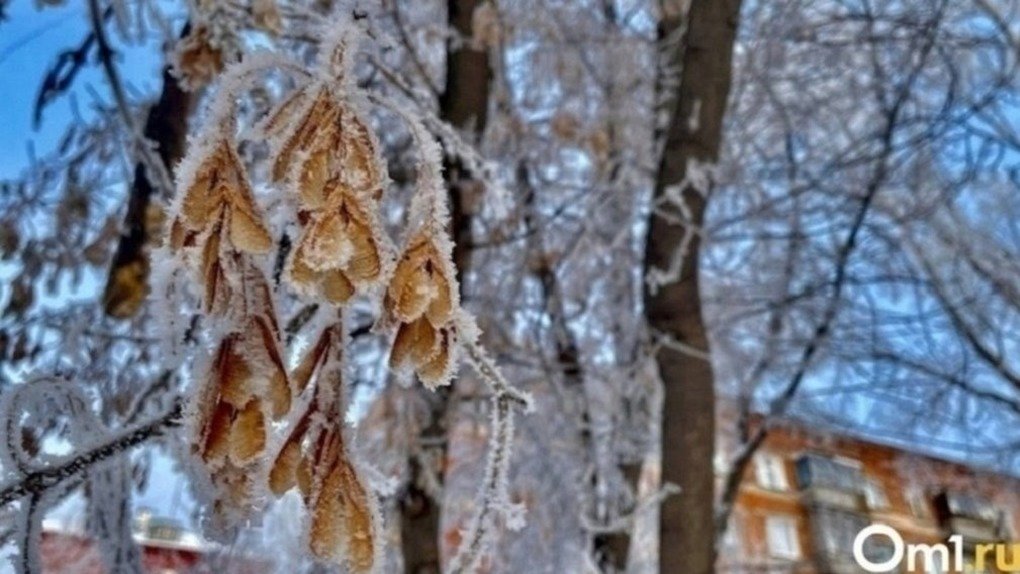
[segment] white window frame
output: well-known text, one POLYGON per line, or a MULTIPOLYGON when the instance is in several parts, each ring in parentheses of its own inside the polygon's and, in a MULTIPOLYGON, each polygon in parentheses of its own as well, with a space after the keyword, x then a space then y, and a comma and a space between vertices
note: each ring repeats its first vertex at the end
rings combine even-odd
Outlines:
POLYGON ((865 497, 868 508, 874 510, 881 510, 888 509, 890 505, 888 497, 882 485, 876 480, 872 478, 865 478, 865 497))
POLYGON ((1016 537, 1015 528, 1015 524, 1013 514, 1010 509, 999 509, 998 520, 1000 524, 1000 527, 1004 529, 1004 533, 1006 537, 1011 539, 1016 537))
POLYGON ((789 515, 767 515, 765 521, 766 546, 770 557, 792 560, 801 559, 801 550, 796 517, 789 515))
POLYGON ((784 491, 789 490, 789 483, 784 460, 779 456, 773 453, 767 452, 760 452, 755 459, 755 468, 756 478, 758 485, 769 490, 784 491))
POLYGON ((931 518, 931 507, 926 495, 923 491, 917 488, 912 488, 907 491, 905 496, 909 507, 913 516, 919 518, 931 518))

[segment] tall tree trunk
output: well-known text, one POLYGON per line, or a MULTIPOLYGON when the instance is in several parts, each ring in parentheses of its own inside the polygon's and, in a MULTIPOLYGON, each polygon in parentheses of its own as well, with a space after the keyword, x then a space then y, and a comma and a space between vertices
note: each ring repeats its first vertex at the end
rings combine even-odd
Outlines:
MULTIPOLYGON (((660 558, 660 573, 706 574, 713 571, 715 550, 712 533, 714 489, 713 460, 715 436, 713 375, 708 357, 708 339, 701 312, 701 302, 698 285, 698 234, 685 244, 687 235, 702 224, 706 206, 705 191, 686 186, 679 191, 689 210, 689 224, 676 222, 679 212, 664 217, 662 210, 671 208, 667 201, 668 191, 684 182, 690 161, 714 162, 719 154, 723 118, 729 93, 732 57, 741 0, 693 0, 686 17, 687 35, 668 55, 665 70, 682 69, 681 82, 669 100, 671 113, 654 193, 657 208, 651 212, 644 264, 650 273, 670 269, 674 257, 686 257, 679 274, 645 287, 645 315, 654 334, 670 339, 659 348, 655 359, 664 385, 663 420, 663 480, 679 485, 682 492, 667 499, 662 506, 660 532, 663 551, 660 558)), ((675 2, 666 2, 659 28, 659 39, 675 38, 684 23, 684 15, 675 2)))
MULTIPOLYGON (((135 166, 124 224, 124 230, 113 259, 104 293, 104 309, 109 316, 127 318, 137 313, 148 293, 149 260, 146 248, 159 230, 147 229, 153 219, 151 215, 152 194, 155 188, 143 162, 139 161, 135 166)), ((156 144, 158 155, 169 174, 177 162, 183 157, 187 132, 187 119, 192 106, 193 95, 182 89, 167 65, 163 72, 163 86, 159 99, 149 111, 143 131, 145 137, 156 144)))
MULTIPOLYGON (((473 140, 478 140, 485 129, 492 73, 487 52, 476 48, 471 41, 474 10, 486 0, 448 0, 448 25, 464 40, 451 45, 447 57, 447 71, 444 91, 440 96, 440 116, 456 129, 469 132, 473 140)), ((437 573, 442 569, 439 546, 440 528, 440 505, 416 486, 416 474, 420 470, 416 462, 411 462, 412 481, 403 506, 401 532, 406 573, 437 573)), ((449 187, 452 234, 454 241, 453 259, 459 273, 462 299, 470 264, 470 248, 472 219, 470 194, 477 193, 477 186, 451 154, 447 154, 445 164, 445 177, 449 187)), ((427 438, 442 439, 444 430, 440 424, 432 424, 424 433, 427 438)), ((442 410, 449 400, 429 401, 437 411, 442 410)), ((443 413, 433 411, 433 421, 437 422, 443 413)), ((441 393, 443 399, 449 399, 450 391, 443 389, 441 393)))
MULTIPOLYGON (((459 130, 469 130, 475 141, 480 139, 486 124, 492 74, 488 52, 479 49, 471 42, 472 32, 472 22, 476 8, 487 0, 448 0, 448 19, 450 27, 463 39, 450 49, 447 61, 447 73, 445 89, 440 98, 440 112, 443 119, 459 130)), ((472 220, 470 194, 477 193, 477 186, 465 173, 459 163, 450 159, 448 154, 445 175, 450 188, 452 231, 455 244, 453 258, 461 276, 461 288, 463 292, 465 275, 469 267, 470 239, 472 220)))

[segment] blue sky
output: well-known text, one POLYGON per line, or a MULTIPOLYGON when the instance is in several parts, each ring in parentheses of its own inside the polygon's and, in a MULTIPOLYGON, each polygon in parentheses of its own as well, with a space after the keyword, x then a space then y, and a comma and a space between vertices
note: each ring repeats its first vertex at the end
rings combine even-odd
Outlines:
MULTIPOLYGON (((18 175, 28 164, 30 144, 34 145, 36 155, 42 155, 52 149, 73 116, 71 98, 64 98, 48 107, 38 130, 33 128, 32 121, 34 103, 42 80, 60 52, 78 47, 89 31, 87 4, 81 0, 73 0, 60 7, 37 9, 34 0, 13 0, 7 10, 8 19, 0 23, 0 82, 3 98, 0 108, 0 180, 18 175)), ((119 64, 129 92, 137 95, 154 93, 158 86, 161 61, 155 46, 119 46, 119 64)), ((94 93, 107 98, 101 71, 98 66, 90 65, 77 76, 72 94, 82 114, 89 114, 97 104, 94 93)))

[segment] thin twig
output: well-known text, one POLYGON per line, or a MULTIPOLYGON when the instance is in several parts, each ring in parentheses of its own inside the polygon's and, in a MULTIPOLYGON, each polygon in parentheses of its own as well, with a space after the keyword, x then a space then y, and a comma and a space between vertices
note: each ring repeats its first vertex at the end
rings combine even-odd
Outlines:
POLYGON ((113 61, 114 52, 107 37, 98 0, 89 0, 89 8, 91 23, 97 43, 99 59, 120 115, 131 138, 133 151, 146 168, 146 175, 151 183, 160 190, 163 197, 168 197, 172 194, 173 186, 169 173, 161 158, 155 153, 155 145, 139 129, 131 112, 119 73, 113 61))
POLYGON ((37 495, 85 471, 97 463, 117 455, 154 437, 179 424, 182 411, 182 403, 178 400, 168 412, 117 436, 108 442, 76 456, 57 466, 29 473, 19 480, 0 487, 0 507, 29 495, 37 495))

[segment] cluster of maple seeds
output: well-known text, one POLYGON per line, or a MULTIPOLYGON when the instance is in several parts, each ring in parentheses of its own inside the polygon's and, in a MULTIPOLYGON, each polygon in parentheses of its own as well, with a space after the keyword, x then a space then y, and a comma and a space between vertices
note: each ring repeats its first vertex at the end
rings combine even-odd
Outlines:
MULTIPOLYGON (((222 514, 251 511, 262 477, 271 427, 266 420, 281 420, 290 413, 295 396, 310 395, 307 410, 299 416, 268 470, 269 489, 278 496, 297 486, 310 513, 309 548, 315 557, 345 562, 354 571, 367 571, 373 567, 379 543, 374 496, 360 477, 344 443, 343 324, 329 326, 292 374, 284 366, 280 332, 269 282, 255 260, 273 249, 273 236, 255 200, 249 178, 231 139, 219 136, 191 149, 193 170, 180 177, 181 196, 171 219, 167 246, 200 276, 202 308, 208 316, 223 318, 228 326, 209 365, 201 375, 194 410, 194 452, 203 462, 217 494, 214 509, 222 514)), ((457 333, 455 315, 459 305, 455 272, 442 226, 433 221, 412 233, 394 268, 391 245, 379 221, 379 201, 387 181, 376 138, 352 105, 325 80, 313 80, 293 92, 261 123, 261 133, 278 144, 272 151, 271 179, 295 195, 300 236, 287 258, 284 279, 300 296, 342 306, 357 292, 367 292, 386 279, 383 324, 397 326, 390 362, 396 368, 411 368, 430 389, 448 382, 456 364, 457 333)), ((213 125, 213 134, 234 133, 233 126, 213 125)))
POLYGON ((434 239, 421 233, 410 241, 389 283, 385 300, 385 309, 390 318, 399 324, 390 359, 391 366, 398 368, 411 367, 426 386, 433 388, 448 381, 455 362, 457 331, 453 320, 454 306, 458 301, 453 273, 448 255, 444 257, 438 248, 434 239))
POLYGON ((377 143, 361 118, 350 108, 335 100, 326 87, 313 85, 284 101, 266 123, 264 131, 269 138, 284 136, 272 168, 272 178, 278 182, 287 182, 297 190, 300 201, 298 217, 303 229, 287 267, 287 274, 294 287, 306 294, 321 293, 331 303, 342 304, 353 296, 357 287, 370 285, 380 278, 382 270, 381 248, 384 238, 378 219, 378 203, 384 183, 383 170, 378 161, 377 143), (305 108, 306 112, 297 119, 292 118, 295 108, 305 108), (278 133, 290 124, 289 134, 278 133))
POLYGON ((310 551, 320 559, 345 560, 357 571, 369 570, 374 562, 375 550, 373 538, 365 533, 372 533, 374 516, 369 493, 347 454, 341 423, 345 415, 342 363, 343 343, 342 323, 337 323, 323 330, 317 343, 310 349, 294 373, 294 381, 300 391, 312 384, 312 402, 294 426, 273 462, 269 476, 269 486, 274 495, 281 496, 296 486, 310 511, 310 551))
POLYGON ((271 237, 256 203, 243 166, 229 140, 218 140, 199 164, 170 225, 169 247, 174 252, 190 256, 202 279, 202 302, 204 311, 211 316, 225 317, 236 327, 223 337, 208 368, 207 380, 195 404, 201 433, 196 449, 209 468, 224 496, 216 506, 243 507, 255 489, 253 475, 267 442, 266 410, 276 420, 290 411, 292 393, 280 349, 280 333, 269 284, 253 259, 255 255, 267 253, 272 245, 271 237))

